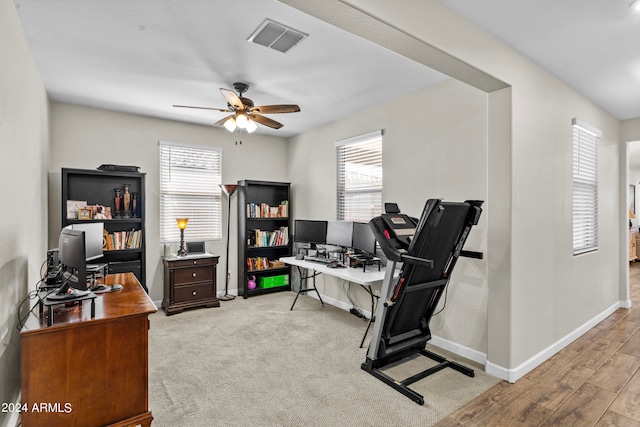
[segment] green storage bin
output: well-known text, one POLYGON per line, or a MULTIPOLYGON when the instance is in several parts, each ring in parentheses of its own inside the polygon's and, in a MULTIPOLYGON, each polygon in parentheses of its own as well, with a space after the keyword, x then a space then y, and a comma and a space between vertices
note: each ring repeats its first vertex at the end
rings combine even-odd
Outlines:
POLYGON ((278 276, 259 277, 258 284, 259 287, 267 289, 268 288, 273 288, 277 287, 286 286, 289 284, 289 279, 288 275, 276 275, 278 276))

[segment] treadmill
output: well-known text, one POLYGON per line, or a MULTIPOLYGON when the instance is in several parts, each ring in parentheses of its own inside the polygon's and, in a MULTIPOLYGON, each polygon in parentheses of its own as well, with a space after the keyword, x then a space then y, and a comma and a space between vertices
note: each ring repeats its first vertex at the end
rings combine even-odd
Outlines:
POLYGON ((366 358, 361 368, 419 404, 424 405, 424 397, 409 387, 415 382, 448 367, 471 377, 475 375, 473 370, 427 350, 426 345, 431 338, 429 323, 450 279, 458 258, 462 256, 481 259, 482 253, 462 250, 472 227, 477 224, 482 211, 483 201, 469 200, 462 202, 445 202, 440 199, 429 199, 426 203, 420 218, 416 219, 401 213, 396 209, 385 209, 386 213, 371 220, 369 224, 381 248, 388 260, 382 287, 381 300, 376 311, 376 321, 366 358), (437 365, 403 380, 396 380, 385 374, 382 370, 408 361, 418 356, 424 356, 436 361, 437 365), (397 263, 402 263, 402 269, 396 283, 393 278, 397 263))

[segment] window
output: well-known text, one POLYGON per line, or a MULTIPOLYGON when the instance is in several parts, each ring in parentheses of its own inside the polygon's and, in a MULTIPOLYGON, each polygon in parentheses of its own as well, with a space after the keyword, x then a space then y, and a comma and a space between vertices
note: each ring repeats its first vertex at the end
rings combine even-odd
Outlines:
POLYGON ((378 130, 367 134, 347 139, 336 143, 337 151, 337 220, 367 222, 374 217, 382 214, 382 131, 378 130))
POLYGON ((160 243, 176 242, 180 240, 180 232, 177 226, 176 218, 185 217, 189 219, 185 233, 185 240, 217 240, 222 238, 221 229, 221 164, 222 150, 217 148, 195 147, 160 141, 160 243))
POLYGON ((577 119, 572 119, 573 129, 573 254, 576 255, 597 250, 598 240, 598 142, 602 132, 577 119))

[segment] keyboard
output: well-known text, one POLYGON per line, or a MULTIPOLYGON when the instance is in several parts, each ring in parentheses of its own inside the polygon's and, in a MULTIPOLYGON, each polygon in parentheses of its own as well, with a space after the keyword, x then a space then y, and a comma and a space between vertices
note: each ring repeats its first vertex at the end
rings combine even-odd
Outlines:
POLYGON ((304 259, 305 261, 309 261, 316 262, 324 264, 328 264, 332 262, 333 261, 329 259, 324 257, 309 256, 305 256, 304 259))

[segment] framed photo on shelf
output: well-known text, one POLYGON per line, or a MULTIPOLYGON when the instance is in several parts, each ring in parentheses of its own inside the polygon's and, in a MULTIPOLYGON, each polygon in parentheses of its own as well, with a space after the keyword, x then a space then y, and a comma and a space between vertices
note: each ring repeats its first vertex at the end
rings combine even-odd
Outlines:
POLYGON ((111 209, 112 208, 101 205, 91 205, 86 207, 92 210, 92 219, 97 220, 103 219, 102 220, 108 219, 108 220, 112 219, 111 210, 111 209))
POLYGON ((80 208, 78 211, 78 219, 81 220, 91 220, 92 218, 92 210, 89 208, 80 208))
POLYGON ((78 213, 79 209, 84 208, 87 206, 87 201, 67 200, 67 219, 77 219, 78 217, 78 213))

